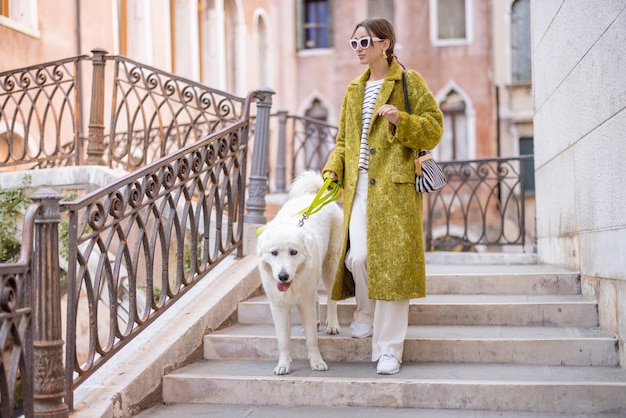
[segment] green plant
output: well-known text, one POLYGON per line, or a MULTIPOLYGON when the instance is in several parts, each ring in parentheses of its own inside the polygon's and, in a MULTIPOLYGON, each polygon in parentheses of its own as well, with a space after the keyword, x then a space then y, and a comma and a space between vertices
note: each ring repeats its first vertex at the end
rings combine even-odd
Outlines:
POLYGON ((26 194, 26 189, 30 186, 31 180, 30 175, 24 175, 22 182, 22 187, 17 188, 0 189, 0 262, 14 262, 18 258, 21 244, 17 237, 18 227, 18 221, 21 217, 22 212, 27 208, 31 201, 26 194))
MULTIPOLYGON (((69 240, 69 222, 67 218, 67 213, 62 214, 62 218, 60 222, 58 228, 59 244, 59 253, 62 258, 67 259, 69 256, 69 250, 68 246, 69 240)), ((66 201, 65 202, 74 200, 78 195, 77 191, 70 191, 63 197, 62 201, 66 201)))

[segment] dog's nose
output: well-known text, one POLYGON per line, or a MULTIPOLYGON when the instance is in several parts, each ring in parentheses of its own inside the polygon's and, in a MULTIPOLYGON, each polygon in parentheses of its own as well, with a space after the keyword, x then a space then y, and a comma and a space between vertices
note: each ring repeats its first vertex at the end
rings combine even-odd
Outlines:
POLYGON ((287 272, 283 271, 281 271, 278 276, 279 280, 283 282, 287 282, 289 279, 289 274, 287 272))

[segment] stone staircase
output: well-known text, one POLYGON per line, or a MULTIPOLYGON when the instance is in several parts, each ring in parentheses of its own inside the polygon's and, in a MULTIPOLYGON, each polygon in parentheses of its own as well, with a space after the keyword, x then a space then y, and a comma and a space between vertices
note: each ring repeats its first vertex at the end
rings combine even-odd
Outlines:
MULTIPOLYGON (((515 416, 550 414, 603 414, 626 415, 626 369, 619 367, 618 341, 615 337, 599 328, 597 303, 581 295, 579 274, 548 266, 535 265, 460 265, 428 264, 428 298, 411 302, 409 331, 405 345, 404 362, 399 375, 377 376, 374 363, 370 362, 371 339, 359 340, 350 338, 348 326, 352 320, 354 300, 339 303, 339 318, 343 328, 340 335, 328 337, 320 326, 320 349, 330 368, 325 372, 310 371, 302 330, 295 322, 292 328, 292 375, 274 376, 273 369, 277 360, 277 345, 269 307, 264 294, 239 303, 236 324, 204 336, 204 360, 179 369, 163 377, 163 400, 166 404, 234 405, 301 408, 328 406, 339 408, 338 416, 368 408, 379 408, 386 417, 393 411, 406 413, 406 407, 418 411, 487 411, 515 416)), ((325 297, 322 293, 322 315, 325 310, 325 297)))

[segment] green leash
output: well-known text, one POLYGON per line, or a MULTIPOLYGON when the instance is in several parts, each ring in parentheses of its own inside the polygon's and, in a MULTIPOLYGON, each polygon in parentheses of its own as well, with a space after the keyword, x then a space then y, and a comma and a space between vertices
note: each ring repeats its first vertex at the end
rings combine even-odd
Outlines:
MULTIPOLYGON (((339 199, 341 195, 339 186, 337 181, 334 181, 329 178, 325 180, 324 184, 315 197, 309 206, 298 212, 294 215, 302 215, 302 218, 298 221, 298 226, 302 227, 307 219, 328 204, 339 199)), ((266 225, 259 227, 256 231, 257 238, 261 232, 265 229, 266 225)))

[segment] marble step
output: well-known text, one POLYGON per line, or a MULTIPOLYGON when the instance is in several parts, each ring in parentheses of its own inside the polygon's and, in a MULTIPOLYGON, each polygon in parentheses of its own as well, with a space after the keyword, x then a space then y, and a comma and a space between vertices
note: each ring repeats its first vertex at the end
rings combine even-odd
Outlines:
POLYGON ((573 412, 566 415, 559 413, 550 413, 507 411, 494 411, 459 409, 392 408, 351 406, 337 407, 323 403, 307 406, 288 406, 266 405, 186 403, 161 403, 139 413, 133 418, 153 418, 190 417, 267 418, 317 418, 321 416, 325 418, 344 418, 348 417, 371 418, 513 418, 624 418, 624 414, 616 413, 579 413, 573 412))
POLYGON ((406 408, 458 411, 498 411, 509 414, 516 412, 525 414, 556 413, 574 416, 605 413, 620 416, 626 413, 626 370, 618 367, 540 366, 533 365, 446 363, 423 363, 405 362, 398 374, 390 376, 377 375, 374 362, 330 362, 328 372, 311 371, 307 361, 302 360, 293 362, 291 375, 273 376, 274 361, 266 360, 208 360, 191 364, 163 377, 163 403, 168 404, 246 405, 265 406, 269 405, 291 407, 333 406, 348 414, 351 408, 406 408))
POLYGON ((551 266, 541 265, 484 265, 426 264, 427 280, 427 294, 512 294, 533 295, 550 294, 581 294, 580 277, 578 273, 551 266))
MULTIPOLYGON (((598 328, 552 327, 456 326, 412 326, 408 330, 403 358, 409 362, 488 363, 595 366, 615 366, 619 364, 618 340, 611 334, 598 328)), ((205 335, 203 342, 205 360, 272 360, 278 358, 274 325, 236 325, 205 335)), ((343 323, 340 335, 328 336, 322 326, 318 332, 320 352, 326 361, 356 362, 369 361, 371 357, 371 339, 351 339, 349 326, 343 323)), ((292 325, 291 353, 294 360, 303 360, 307 358, 305 342, 302 327, 292 325)))
MULTIPOLYGON (((599 326, 599 320, 596 302, 580 295, 453 295, 433 294, 421 299, 411 300, 409 319, 410 325, 488 325, 511 326, 562 326, 595 327, 599 326)), ((242 324, 273 324, 269 303, 265 294, 238 303, 238 321, 242 324)), ((338 302, 338 315, 340 323, 351 323, 355 308, 354 298, 338 302)), ((322 293, 320 297, 320 312, 323 324, 326 314, 326 295, 322 293)), ((292 310, 292 324, 300 324, 299 315, 295 306, 292 310)))

